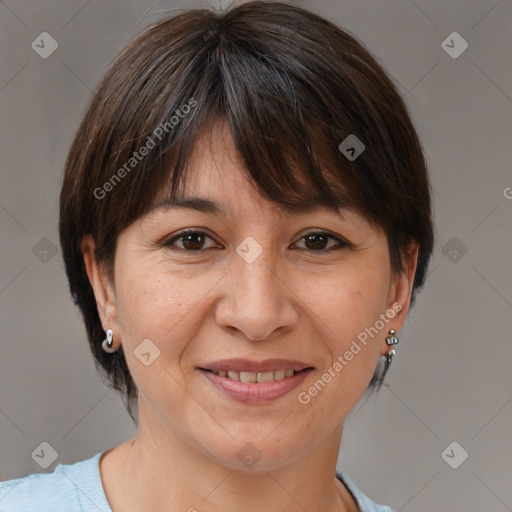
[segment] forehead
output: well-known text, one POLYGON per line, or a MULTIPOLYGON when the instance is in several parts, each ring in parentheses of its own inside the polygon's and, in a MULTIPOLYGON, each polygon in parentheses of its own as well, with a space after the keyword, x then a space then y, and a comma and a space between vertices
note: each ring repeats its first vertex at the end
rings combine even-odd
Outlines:
MULTIPOLYGON (((152 207, 151 211, 162 210, 184 210, 200 212, 222 217, 234 217, 236 214, 230 203, 230 199, 228 197, 221 199, 216 199, 208 197, 190 196, 183 196, 174 199, 168 198, 164 198, 159 201, 152 207)), ((291 207, 284 207, 280 205, 273 206, 274 209, 278 210, 287 216, 296 216, 316 212, 327 212, 332 213, 343 219, 349 214, 349 210, 345 208, 332 209, 325 205, 312 202, 310 203, 300 203, 291 207)))
POLYGON ((263 209, 271 209, 288 216, 301 215, 321 211, 337 214, 341 219, 350 211, 355 212, 354 208, 348 208, 345 194, 341 194, 337 203, 333 208, 315 193, 307 200, 296 201, 293 205, 279 204, 264 197, 250 181, 238 154, 231 134, 226 121, 220 120, 210 129, 197 136, 192 154, 186 165, 186 186, 172 195, 167 191, 157 197, 150 211, 157 209, 179 209, 200 212, 225 217, 235 216, 237 206, 243 207, 247 200, 257 202, 263 209))

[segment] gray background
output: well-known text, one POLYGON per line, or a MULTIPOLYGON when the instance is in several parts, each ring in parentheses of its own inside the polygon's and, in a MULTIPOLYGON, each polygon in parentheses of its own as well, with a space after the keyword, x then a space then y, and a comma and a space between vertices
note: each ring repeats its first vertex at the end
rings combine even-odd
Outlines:
MULTIPOLYGON (((319 1, 300 4, 347 28, 370 48, 397 82, 408 103, 428 157, 433 187, 438 237, 429 280, 407 322, 385 386, 377 396, 352 414, 345 427, 338 465, 376 502, 388 504, 398 511, 512 511, 512 342, 512 275, 510 269, 512 238, 512 177, 510 166, 512 83, 510 48, 512 5, 510 0, 433 1, 421 0, 319 1), (467 50, 455 60, 444 51, 440 43, 455 30, 470 44, 467 50), (440 456, 452 441, 459 443, 445 460, 460 463, 463 448, 470 456, 455 470, 440 456)), ((58 462, 73 463, 121 443, 136 433, 119 397, 102 383, 96 374, 79 313, 70 300, 58 242, 58 197, 64 160, 90 94, 113 57, 143 26, 163 16, 162 10, 196 5, 200 2, 88 1, 55 1, 9 0, 0 3, 0 160, 1 178, 0 201, 0 481, 36 472, 52 472, 58 462), (42 31, 50 33, 60 46, 48 59, 42 59, 30 46, 42 31), (30 456, 44 440, 58 452, 58 460, 44 470, 30 456)))

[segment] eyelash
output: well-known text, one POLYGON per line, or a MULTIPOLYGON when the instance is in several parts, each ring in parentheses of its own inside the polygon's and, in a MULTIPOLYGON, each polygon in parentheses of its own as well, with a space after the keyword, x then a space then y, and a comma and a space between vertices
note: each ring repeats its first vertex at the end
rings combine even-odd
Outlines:
MULTIPOLYGON (((324 253, 343 248, 344 247, 352 247, 352 245, 338 237, 324 231, 313 231, 304 235, 298 240, 301 241, 311 235, 322 235, 338 242, 338 246, 333 247, 326 249, 317 250, 307 249, 300 249, 305 250, 315 253, 324 253)), ((200 231, 190 230, 179 233, 164 243, 163 245, 170 248, 172 250, 177 250, 192 253, 200 253, 208 249, 212 249, 212 248, 193 250, 189 250, 182 248, 173 247, 173 243, 178 240, 184 239, 188 235, 202 235, 213 240, 207 233, 200 231)))

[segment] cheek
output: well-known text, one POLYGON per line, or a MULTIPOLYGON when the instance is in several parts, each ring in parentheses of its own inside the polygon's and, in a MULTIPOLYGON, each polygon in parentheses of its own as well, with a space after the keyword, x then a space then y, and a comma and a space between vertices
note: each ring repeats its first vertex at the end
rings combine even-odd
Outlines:
POLYGON ((140 270, 135 274, 125 276, 120 289, 118 307, 119 318, 124 322, 131 337, 138 335, 159 337, 173 328, 183 314, 184 303, 188 301, 186 289, 177 279, 170 280, 154 271, 146 272, 140 270))
MULTIPOLYGON (((190 292, 190 288, 179 279, 169 279, 157 271, 144 271, 140 269, 131 275, 119 275, 120 283, 118 297, 118 316, 123 332, 122 340, 125 357, 131 375, 140 393, 151 403, 151 398, 167 396, 167 392, 162 394, 162 389, 172 390, 171 394, 177 401, 186 399, 181 387, 176 385, 175 378, 179 378, 178 367, 180 359, 189 339, 195 336, 196 324, 189 319, 187 312, 192 309, 198 297, 190 292), (145 359, 143 355, 149 352, 150 356, 145 359)), ((171 403, 164 402, 160 407, 171 407, 171 403)))
POLYGON ((166 367, 178 364, 187 345, 196 335, 201 326, 198 316, 202 311, 200 304, 213 284, 207 279, 195 279, 190 273, 170 271, 157 262, 142 266, 142 262, 129 268, 138 270, 131 272, 121 272, 119 276, 118 317, 124 328, 123 340, 130 348, 127 358, 133 358, 133 352, 143 340, 150 339, 160 350, 160 357, 155 362, 157 366, 165 361, 166 367))
POLYGON ((380 345, 389 327, 386 323, 384 329, 375 329, 376 325, 381 327, 380 317, 386 310, 390 274, 383 265, 369 264, 362 267, 356 267, 339 274, 339 278, 324 281, 322 288, 313 293, 311 288, 308 298, 311 308, 319 320, 318 327, 321 331, 321 336, 329 354, 330 361, 325 361, 325 380, 333 383, 326 384, 337 397, 337 401, 346 405, 348 411, 357 401, 368 385, 378 362, 380 345))
POLYGON ((300 294, 308 308, 321 322, 328 338, 341 349, 362 331, 374 324, 386 308, 390 274, 384 265, 367 264, 354 266, 345 268, 324 277, 315 276, 304 282, 300 294))

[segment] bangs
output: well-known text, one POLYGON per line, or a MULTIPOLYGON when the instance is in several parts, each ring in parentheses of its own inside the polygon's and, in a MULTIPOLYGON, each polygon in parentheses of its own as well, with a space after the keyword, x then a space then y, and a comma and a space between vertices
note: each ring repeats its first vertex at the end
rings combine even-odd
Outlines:
POLYGON ((321 144, 315 145, 307 130, 302 138, 288 128, 290 139, 270 137, 253 125, 233 128, 232 119, 232 112, 229 110, 223 114, 206 120, 204 125, 197 128, 190 126, 182 137, 170 151, 173 157, 166 160, 166 164, 158 170, 166 181, 153 201, 164 198, 174 202, 184 196, 190 174, 195 172, 196 158, 202 156, 198 147, 198 140, 207 140, 223 131, 227 126, 228 136, 232 137, 238 162, 245 176, 260 195, 279 206, 285 213, 293 214, 310 210, 316 207, 328 208, 338 215, 343 210, 351 209, 360 212, 355 194, 350 192, 341 180, 339 172, 333 171, 333 163, 325 155, 319 156, 321 152, 313 149, 317 147, 325 147, 325 141, 321 144), (291 151, 293 147, 306 148, 306 151, 291 151))

